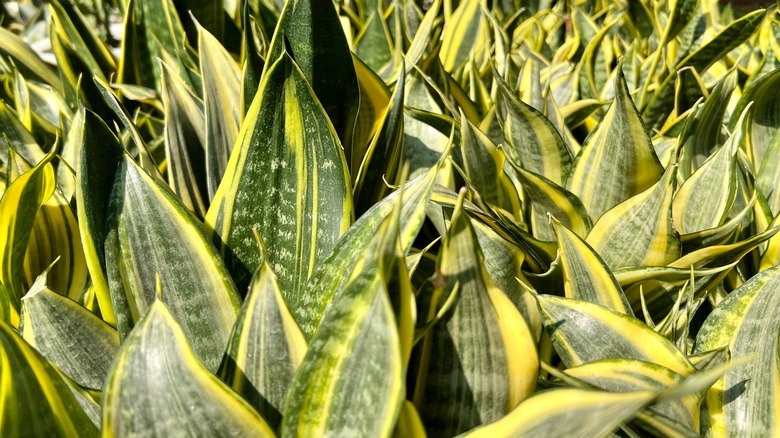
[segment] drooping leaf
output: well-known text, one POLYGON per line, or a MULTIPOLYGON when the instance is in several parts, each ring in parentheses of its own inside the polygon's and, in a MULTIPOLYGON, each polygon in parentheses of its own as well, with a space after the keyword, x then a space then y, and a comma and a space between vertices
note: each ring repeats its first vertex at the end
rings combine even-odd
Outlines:
POLYGON ((581 199, 592 219, 596 220, 606 211, 618 204, 646 190, 660 180, 664 170, 657 157, 646 129, 638 112, 631 99, 620 64, 614 81, 615 99, 597 126, 586 139, 575 160, 572 171, 566 183, 566 188, 581 199))
POLYGON ((598 304, 544 295, 540 295, 538 299, 545 326, 558 353, 564 363, 569 367, 600 360, 625 358, 645 361, 666 367, 684 376, 689 375, 696 370, 685 355, 669 340, 657 333, 635 318, 618 313, 598 304))
POLYGON ((538 393, 519 405, 511 412, 500 420, 478 428, 460 436, 474 438, 487 438, 499 436, 561 436, 583 438, 598 436, 607 436, 632 417, 643 407, 652 401, 654 396, 653 392, 615 393, 600 391, 570 388, 561 388, 538 393))
POLYGON ((147 313, 126 340, 115 362, 107 382, 103 398, 103 430, 105 435, 122 436, 146 433, 168 436, 183 433, 204 436, 246 435, 268 437, 274 437, 273 433, 264 420, 242 398, 208 371, 189 347, 188 338, 173 316, 161 301, 157 300, 151 304, 147 313))
POLYGON ((215 240, 240 291, 245 291, 252 273, 260 264, 260 253, 252 236, 252 229, 259 229, 268 249, 268 258, 292 311, 296 313, 301 302, 306 299, 304 285, 318 264, 323 261, 352 222, 353 210, 349 175, 336 133, 301 71, 286 52, 278 59, 267 73, 242 127, 237 145, 234 149, 225 175, 206 217, 207 226, 213 230, 215 240))
POLYGON ((156 275, 160 276, 166 292, 165 299, 173 315, 178 319, 196 354, 208 369, 216 371, 239 309, 239 296, 225 266, 197 221, 162 183, 146 173, 126 155, 119 166, 107 210, 105 246, 106 264, 112 303, 117 315, 117 328, 121 339, 127 339, 130 331, 149 309, 155 300, 156 275))

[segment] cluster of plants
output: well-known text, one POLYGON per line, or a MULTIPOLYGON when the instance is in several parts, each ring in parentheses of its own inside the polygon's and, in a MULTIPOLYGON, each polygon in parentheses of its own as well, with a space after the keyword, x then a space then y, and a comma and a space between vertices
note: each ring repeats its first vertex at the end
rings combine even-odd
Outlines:
POLYGON ((194 436, 417 437, 772 436, 780 434, 780 214, 780 15, 775 7, 739 13, 712 0, 432 0, 227 0, 223 2, 188 0, 52 0, 46 3, 6 2, 0 34, 0 430, 3 436, 194 436), (46 54, 28 44, 33 33, 51 42, 46 54), (122 20, 122 35, 111 36, 111 20, 122 20))

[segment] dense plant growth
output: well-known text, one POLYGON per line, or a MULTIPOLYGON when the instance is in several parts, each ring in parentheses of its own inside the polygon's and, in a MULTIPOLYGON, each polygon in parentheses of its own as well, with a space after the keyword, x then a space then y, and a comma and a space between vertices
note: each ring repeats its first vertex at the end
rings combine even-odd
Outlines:
POLYGON ((771 436, 780 434, 780 234, 780 16, 775 8, 736 13, 712 0, 630 0, 527 1, 513 0, 297 0, 209 1, 181 0, 52 1, 43 5, 5 1, 0 39, 0 425, 3 436, 445 436, 771 436))

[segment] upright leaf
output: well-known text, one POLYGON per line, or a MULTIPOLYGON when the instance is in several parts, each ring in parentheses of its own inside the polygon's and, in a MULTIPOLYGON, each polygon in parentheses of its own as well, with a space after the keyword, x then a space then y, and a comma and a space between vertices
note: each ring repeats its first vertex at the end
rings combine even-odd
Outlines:
POLYGON ((83 127, 80 132, 80 154, 77 168, 78 182, 76 188, 76 199, 78 223, 87 264, 95 293, 103 319, 114 327, 117 323, 115 313, 110 295, 106 269, 105 241, 107 232, 106 227, 107 214, 106 209, 111 193, 117 168, 122 158, 122 151, 117 139, 101 119, 93 113, 81 108, 83 127))
MULTIPOLYGON (((242 114, 240 89, 241 83, 240 70, 230 55, 213 35, 203 28, 198 29, 198 42, 200 61, 200 69, 203 85, 203 104, 205 112, 205 161, 207 186, 209 201, 213 199, 226 168, 235 142, 238 135, 242 114)), ((254 48, 250 46, 245 49, 250 51, 254 48)), ((245 26, 251 26, 250 22, 245 26)))
POLYGON ((56 184, 54 171, 50 162, 55 155, 51 153, 37 165, 14 180, 8 187, 0 200, 0 267, 0 282, 4 298, 0 299, 0 319, 14 326, 18 325, 21 300, 29 284, 25 283, 24 262, 30 236, 33 229, 36 216, 42 205, 52 196, 56 184))
POLYGON ((672 223, 672 198, 675 186, 676 166, 670 166, 659 181, 652 187, 607 211, 594 225, 586 240, 601 256, 609 267, 613 269, 628 266, 662 266, 677 260, 681 254, 680 238, 672 223))
POLYGON ((309 338, 314 333, 326 307, 335 293, 344 287, 357 261, 362 258, 367 250, 367 246, 385 219, 393 210, 397 198, 402 196, 400 241, 404 254, 409 251, 426 218, 426 211, 438 170, 438 166, 432 168, 407 183, 402 190, 398 190, 376 204, 360 217, 339 240, 335 247, 325 260, 317 266, 312 276, 306 284, 304 291, 297 299, 288 301, 292 312, 305 335, 309 338))
POLYGON ((163 63, 162 74, 162 99, 165 109, 164 120, 165 126, 164 131, 168 184, 188 209, 201 218, 205 215, 208 199, 205 182, 202 177, 204 173, 205 156, 204 149, 206 138, 203 103, 170 67, 163 63))
POLYGON ((113 366, 103 397, 103 433, 112 436, 125 436, 148 433, 161 436, 184 433, 199 436, 226 436, 235 435, 273 437, 273 433, 264 420, 242 398, 209 372, 200 362, 189 346, 187 337, 173 316, 161 301, 156 300, 125 342, 113 366))
POLYGON ((303 359, 307 349, 306 341, 292 315, 288 309, 270 264, 265 258, 250 282, 249 291, 233 330, 219 374, 221 378, 246 399, 266 420, 272 428, 277 429, 281 424, 281 414, 286 396, 297 369, 303 359))
POLYGON ((527 170, 542 176, 561 186, 570 168, 572 160, 571 153, 558 132, 549 120, 537 110, 519 100, 494 69, 493 76, 499 88, 500 98, 498 106, 505 138, 508 143, 506 151, 510 158, 527 170))
POLYGON ((626 315, 633 316, 633 312, 619 284, 604 261, 588 243, 574 232, 552 216, 551 220, 554 227, 559 248, 559 258, 563 273, 565 297, 599 304, 626 315))
POLYGON ((400 207, 393 214, 385 218, 364 257, 357 264, 346 286, 335 295, 310 342, 309 349, 291 386, 284 409, 282 436, 389 436, 392 432, 403 400, 404 384, 404 368, 401 342, 389 294, 388 284, 383 278, 382 259, 395 252, 399 233, 398 217, 400 207))
POLYGON ((481 263, 482 257, 475 234, 468 217, 463 210, 462 198, 456 208, 439 257, 438 268, 447 284, 434 290, 426 317, 431 320, 450 295, 457 293, 457 301, 444 319, 435 324, 419 348, 419 370, 416 378, 414 399, 426 429, 436 435, 451 436, 499 419, 520 400, 531 392, 536 378, 537 356, 530 332, 516 309, 505 300, 500 305, 491 300, 491 294, 502 295, 495 287, 481 263), (506 344, 498 317, 498 309, 516 314, 520 321, 507 340, 516 339, 527 340, 522 351, 510 349, 519 345, 506 344), (510 377, 525 380, 513 386, 510 377), (450 357, 454 360, 441 361, 441 357, 450 357), (510 374, 510 365, 517 365, 510 374))
POLYGON ((167 187, 144 172, 128 155, 120 163, 107 212, 107 231, 105 245, 107 270, 112 302, 117 315, 117 328, 121 338, 126 339, 130 331, 149 309, 155 300, 156 275, 160 276, 166 292, 165 298, 174 316, 178 319, 196 354, 209 370, 216 371, 239 309, 239 296, 225 266, 202 230, 200 224, 180 203, 167 187))
POLYGON ((780 303, 780 297, 776 292, 780 284, 780 267, 773 267, 758 274, 736 290, 730 293, 713 311, 703 324, 697 336, 694 353, 702 353, 728 344, 731 354, 731 360, 749 359, 728 372, 707 394, 704 424, 712 435, 747 436, 770 436, 777 433, 780 422, 780 411, 777 400, 780 395, 780 359, 778 355, 778 334, 780 330, 780 319, 774 311, 780 303))
POLYGON ((287 300, 294 308, 304 297, 303 286, 318 264, 330 253, 339 237, 351 224, 353 213, 349 174, 336 132, 296 63, 285 52, 267 73, 242 127, 237 145, 234 149, 225 175, 207 215, 206 222, 215 234, 214 238, 240 291, 245 291, 252 273, 260 265, 260 253, 252 236, 253 229, 258 229, 267 244, 269 260, 287 300))
POLYGON ((585 141, 575 160, 572 171, 566 183, 566 188, 581 199, 592 219, 596 220, 605 212, 619 203, 646 190, 661 179, 664 170, 657 157, 647 131, 638 112, 631 99, 620 63, 614 82, 615 98, 604 116, 585 141))
MULTIPOLYGON (((284 52, 289 52, 313 90, 332 123, 347 155, 351 149, 353 131, 359 104, 359 90, 349 47, 334 6, 331 2, 312 0, 288 0, 281 13, 273 39, 266 55, 267 60, 277 60, 284 52)), ((269 75, 272 63, 267 62, 262 76, 269 75)))
POLYGON ((29 345, 6 322, 0 321, 0 380, 4 383, 0 389, 0 397, 3 401, 0 425, 4 436, 14 437, 23 436, 60 436, 97 437, 100 433, 80 405, 68 385, 57 370, 29 345))

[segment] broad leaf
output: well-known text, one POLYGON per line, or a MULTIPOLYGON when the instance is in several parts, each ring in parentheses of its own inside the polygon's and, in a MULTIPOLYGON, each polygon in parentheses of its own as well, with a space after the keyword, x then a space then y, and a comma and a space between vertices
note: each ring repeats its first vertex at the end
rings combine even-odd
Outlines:
POLYGON ((209 370, 217 369, 239 309, 239 296, 225 267, 197 221, 180 203, 167 187, 147 174, 126 155, 119 166, 107 211, 107 231, 105 245, 107 271, 113 305, 117 315, 117 328, 122 339, 126 338, 133 327, 146 313, 155 300, 156 275, 160 276, 166 292, 165 299, 172 313, 180 322, 196 354, 209 370))
POLYGON ((184 432, 200 436, 219 436, 238 435, 266 437, 274 437, 273 433, 264 420, 238 395, 208 371, 200 362, 188 345, 187 337, 172 315, 161 301, 156 300, 125 342, 115 362, 106 386, 103 398, 103 433, 112 436, 126 436, 152 432, 156 435, 167 436, 184 432))
POLYGON ((297 64, 285 53, 268 70, 258 93, 246 117, 223 179, 206 217, 207 226, 213 230, 215 241, 240 291, 244 292, 254 271, 260 264, 260 252, 252 236, 253 229, 259 230, 268 248, 268 260, 277 276, 282 290, 293 311, 306 299, 303 289, 308 278, 334 247, 339 237, 351 225, 353 213, 349 174, 336 132, 297 64))
POLYGON ((595 129, 589 134, 577 156, 570 175, 566 183, 566 188, 581 199, 592 219, 596 220, 606 211, 623 201, 644 191, 660 180, 664 170, 657 158, 647 131, 631 99, 620 64, 614 81, 615 99, 595 129))
POLYGON ((81 387, 101 390, 119 347, 119 338, 115 329, 74 301, 58 294, 48 287, 46 272, 38 278, 22 301, 22 316, 19 332, 25 340, 81 387))

